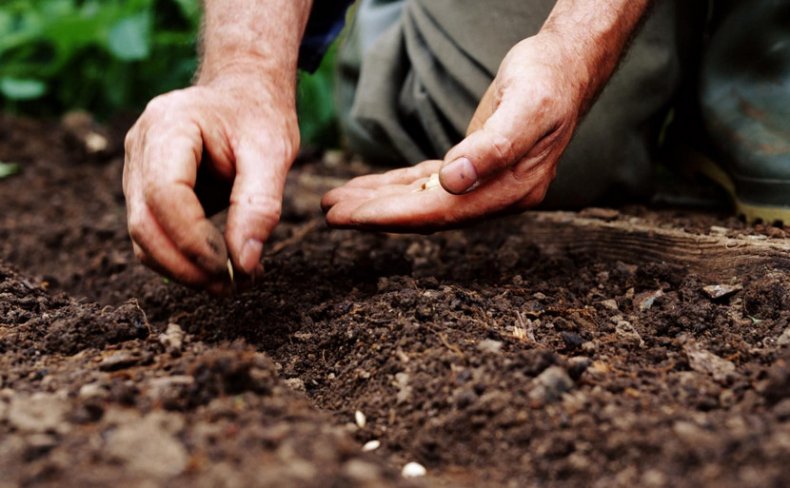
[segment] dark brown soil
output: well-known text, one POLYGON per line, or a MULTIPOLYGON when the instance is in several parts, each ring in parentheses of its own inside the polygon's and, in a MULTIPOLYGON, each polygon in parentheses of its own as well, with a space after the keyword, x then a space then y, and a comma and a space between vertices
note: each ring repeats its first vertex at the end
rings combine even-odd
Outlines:
MULTIPOLYGON (((119 130, 105 154, 90 156, 59 124, 0 118, 0 160, 21 163, 23 172, 0 183, 0 486, 117 484, 264 486, 788 486, 790 469, 790 276, 764 268, 736 278, 742 289, 715 301, 701 290, 710 283, 678 269, 656 264, 607 262, 585 255, 542 256, 516 218, 426 237, 380 235, 328 230, 322 222, 316 201, 331 180, 366 168, 302 162, 292 174, 283 220, 268 248, 266 278, 251 290, 222 300, 169 283, 134 262, 125 231, 119 130), (428 477, 411 481, 400 477, 401 466, 413 460, 427 467, 428 477), (362 444, 378 439, 382 447, 362 453, 362 444)), ((722 215, 631 207, 618 216, 707 234, 712 226, 726 227, 726 233, 761 233, 784 240, 784 229, 751 227, 722 215)))

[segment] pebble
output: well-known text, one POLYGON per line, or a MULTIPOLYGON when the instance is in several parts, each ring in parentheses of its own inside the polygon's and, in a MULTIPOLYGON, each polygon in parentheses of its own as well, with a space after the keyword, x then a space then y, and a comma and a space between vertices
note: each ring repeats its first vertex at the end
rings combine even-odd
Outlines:
POLYGON ((182 328, 177 323, 169 323, 165 332, 165 333, 159 335, 159 341, 164 347, 166 351, 172 355, 177 355, 182 351, 185 334, 182 328))
POLYGON ((715 381, 720 382, 726 382, 735 374, 736 368, 735 364, 728 360, 722 358, 696 345, 686 345, 686 352, 689 364, 692 370, 712 376, 715 381))
POLYGON ((145 417, 120 426, 107 436, 106 452, 110 457, 120 460, 134 475, 164 479, 178 475, 186 469, 189 457, 185 448, 167 428, 169 421, 168 416, 173 415, 160 412, 153 412, 145 417))
POLYGON ((482 352, 494 353, 495 354, 500 352, 502 348, 503 344, 501 341, 499 341, 488 339, 486 339, 479 342, 477 346, 477 349, 482 352))
POLYGON ((416 478, 426 476, 427 472, 426 468, 420 464, 415 462, 410 462, 403 466, 401 474, 405 478, 416 478))
POLYGON ((343 472, 345 476, 357 482, 364 483, 366 487, 367 485, 374 486, 376 482, 381 482, 381 471, 377 465, 358 459, 352 459, 343 465, 343 472))
POLYGON ((640 347, 645 347, 645 342, 641 336, 631 323, 620 318, 616 321, 615 330, 616 334, 624 343, 640 347))
POLYGON ((790 419, 790 398, 786 398, 778 403, 772 408, 774 413, 780 421, 784 421, 790 419))
POLYGON ((601 305, 605 308, 610 310, 617 311, 619 310, 619 307, 615 299, 608 299, 600 302, 601 305))
POLYGON ((179 387, 186 387, 194 384, 194 377, 187 375, 174 375, 171 376, 156 378, 150 380, 148 384, 150 396, 155 399, 161 399, 173 392, 179 387))
POLYGON ((410 377, 408 373, 400 372, 395 374, 395 378, 397 385, 399 389, 396 396, 396 400, 397 404, 408 403, 411 399, 413 390, 409 383, 410 377))
POLYGON ((593 207, 589 207, 584 209, 579 212, 580 217, 600 220, 607 221, 607 222, 616 220, 620 215, 619 211, 614 209, 593 207))
POLYGON ((585 356, 579 356, 568 359, 569 372, 570 376, 577 378, 581 376, 592 364, 592 360, 585 356))
POLYGON ((367 442, 367 443, 363 445, 362 450, 364 452, 369 452, 377 450, 381 445, 381 442, 378 440, 372 440, 367 442))
POLYGON ((366 424, 366 417, 364 413, 358 410, 355 413, 354 418, 355 416, 355 422, 358 428, 363 429, 365 428, 366 424))
POLYGON ((651 309, 654 304, 656 299, 663 296, 664 294, 663 290, 656 290, 654 291, 641 293, 634 297, 634 302, 637 307, 639 311, 647 311, 651 309))
POLYGON ((574 387, 575 383, 564 369, 558 366, 551 366, 545 370, 533 380, 534 386, 528 395, 530 399, 541 404, 549 403, 557 400, 566 392, 570 390, 574 387))
POLYGON ((105 386, 100 383, 90 383, 82 386, 79 391, 78 396, 82 399, 101 398, 105 398, 109 396, 109 391, 105 386))
POLYGON ((787 327, 779 337, 777 340, 777 344, 780 346, 785 346, 790 345, 790 327, 787 327))
POLYGON ((119 351, 104 359, 98 366, 99 370, 107 372, 116 371, 128 368, 138 364, 141 358, 139 356, 128 351, 119 351))
POLYGON ((703 292, 712 300, 716 300, 728 297, 734 294, 743 289, 743 286, 739 284, 737 285, 731 285, 720 284, 716 285, 712 285, 706 286, 702 288, 703 292))
POLYGON ((304 382, 301 378, 288 378, 283 381, 291 390, 302 392, 306 392, 306 386, 304 382))
POLYGON ((54 432, 64 432, 68 430, 68 425, 64 420, 70 408, 69 403, 59 395, 39 392, 31 396, 19 395, 12 398, 7 413, 7 420, 11 426, 21 431, 37 433, 54 432))

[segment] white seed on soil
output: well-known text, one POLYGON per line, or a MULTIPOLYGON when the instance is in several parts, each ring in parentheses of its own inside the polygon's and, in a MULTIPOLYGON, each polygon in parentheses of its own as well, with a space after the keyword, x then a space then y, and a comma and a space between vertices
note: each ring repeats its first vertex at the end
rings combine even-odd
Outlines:
POLYGON ((377 450, 381 445, 381 442, 378 440, 372 440, 363 445, 362 450, 364 452, 369 452, 377 450))
POLYGON ((360 411, 357 410, 355 413, 355 420, 356 424, 360 429, 364 429, 366 425, 366 418, 365 414, 360 411))
POLYGON ((422 477, 426 475, 427 471, 425 467, 418 463, 414 462, 408 462, 402 469, 402 476, 405 478, 413 478, 422 477))

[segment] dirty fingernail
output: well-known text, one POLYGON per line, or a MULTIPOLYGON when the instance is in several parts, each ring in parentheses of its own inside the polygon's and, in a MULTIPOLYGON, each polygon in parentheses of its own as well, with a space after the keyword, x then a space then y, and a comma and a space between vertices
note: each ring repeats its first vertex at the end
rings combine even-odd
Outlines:
POLYGON ((440 180, 443 187, 449 192, 455 194, 461 194, 467 191, 475 185, 479 179, 476 171, 470 160, 466 158, 459 158, 443 167, 440 172, 440 180))
POLYGON ((249 238, 243 246, 239 258, 239 264, 241 268, 245 273, 250 274, 255 270, 260 263, 259 262, 263 246, 262 242, 249 238))

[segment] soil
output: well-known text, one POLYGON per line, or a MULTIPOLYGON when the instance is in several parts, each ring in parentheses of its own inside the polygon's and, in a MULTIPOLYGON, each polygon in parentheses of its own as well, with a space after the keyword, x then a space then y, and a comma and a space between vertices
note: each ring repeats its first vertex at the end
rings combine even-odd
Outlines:
MULTIPOLYGON (((135 262, 127 236, 121 187, 123 124, 108 130, 110 147, 92 155, 68 127, 56 121, 35 121, 0 117, 0 160, 20 163, 22 173, 0 181, 0 454, 0 486, 52 485, 347 486, 788 486, 790 472, 790 278, 785 272, 763 268, 737 277, 732 283, 710 283, 677 267, 636 262, 607 262, 590 255, 543 256, 515 217, 433 236, 400 236, 329 230, 323 224, 317 203, 321 193, 337 179, 370 170, 360 163, 306 158, 298 164, 289 181, 283 221, 270 242, 264 264, 268 272, 252 289, 228 298, 216 298, 170 283, 135 262), (406 479, 400 469, 411 461, 427 468, 426 477, 406 479), (715 284, 738 285, 715 300, 701 289, 715 284), (381 447, 364 451, 362 446, 375 439, 381 447)), ((750 227, 722 213, 632 207, 610 214, 701 233, 758 234, 785 240, 785 229, 767 226, 750 227)))

